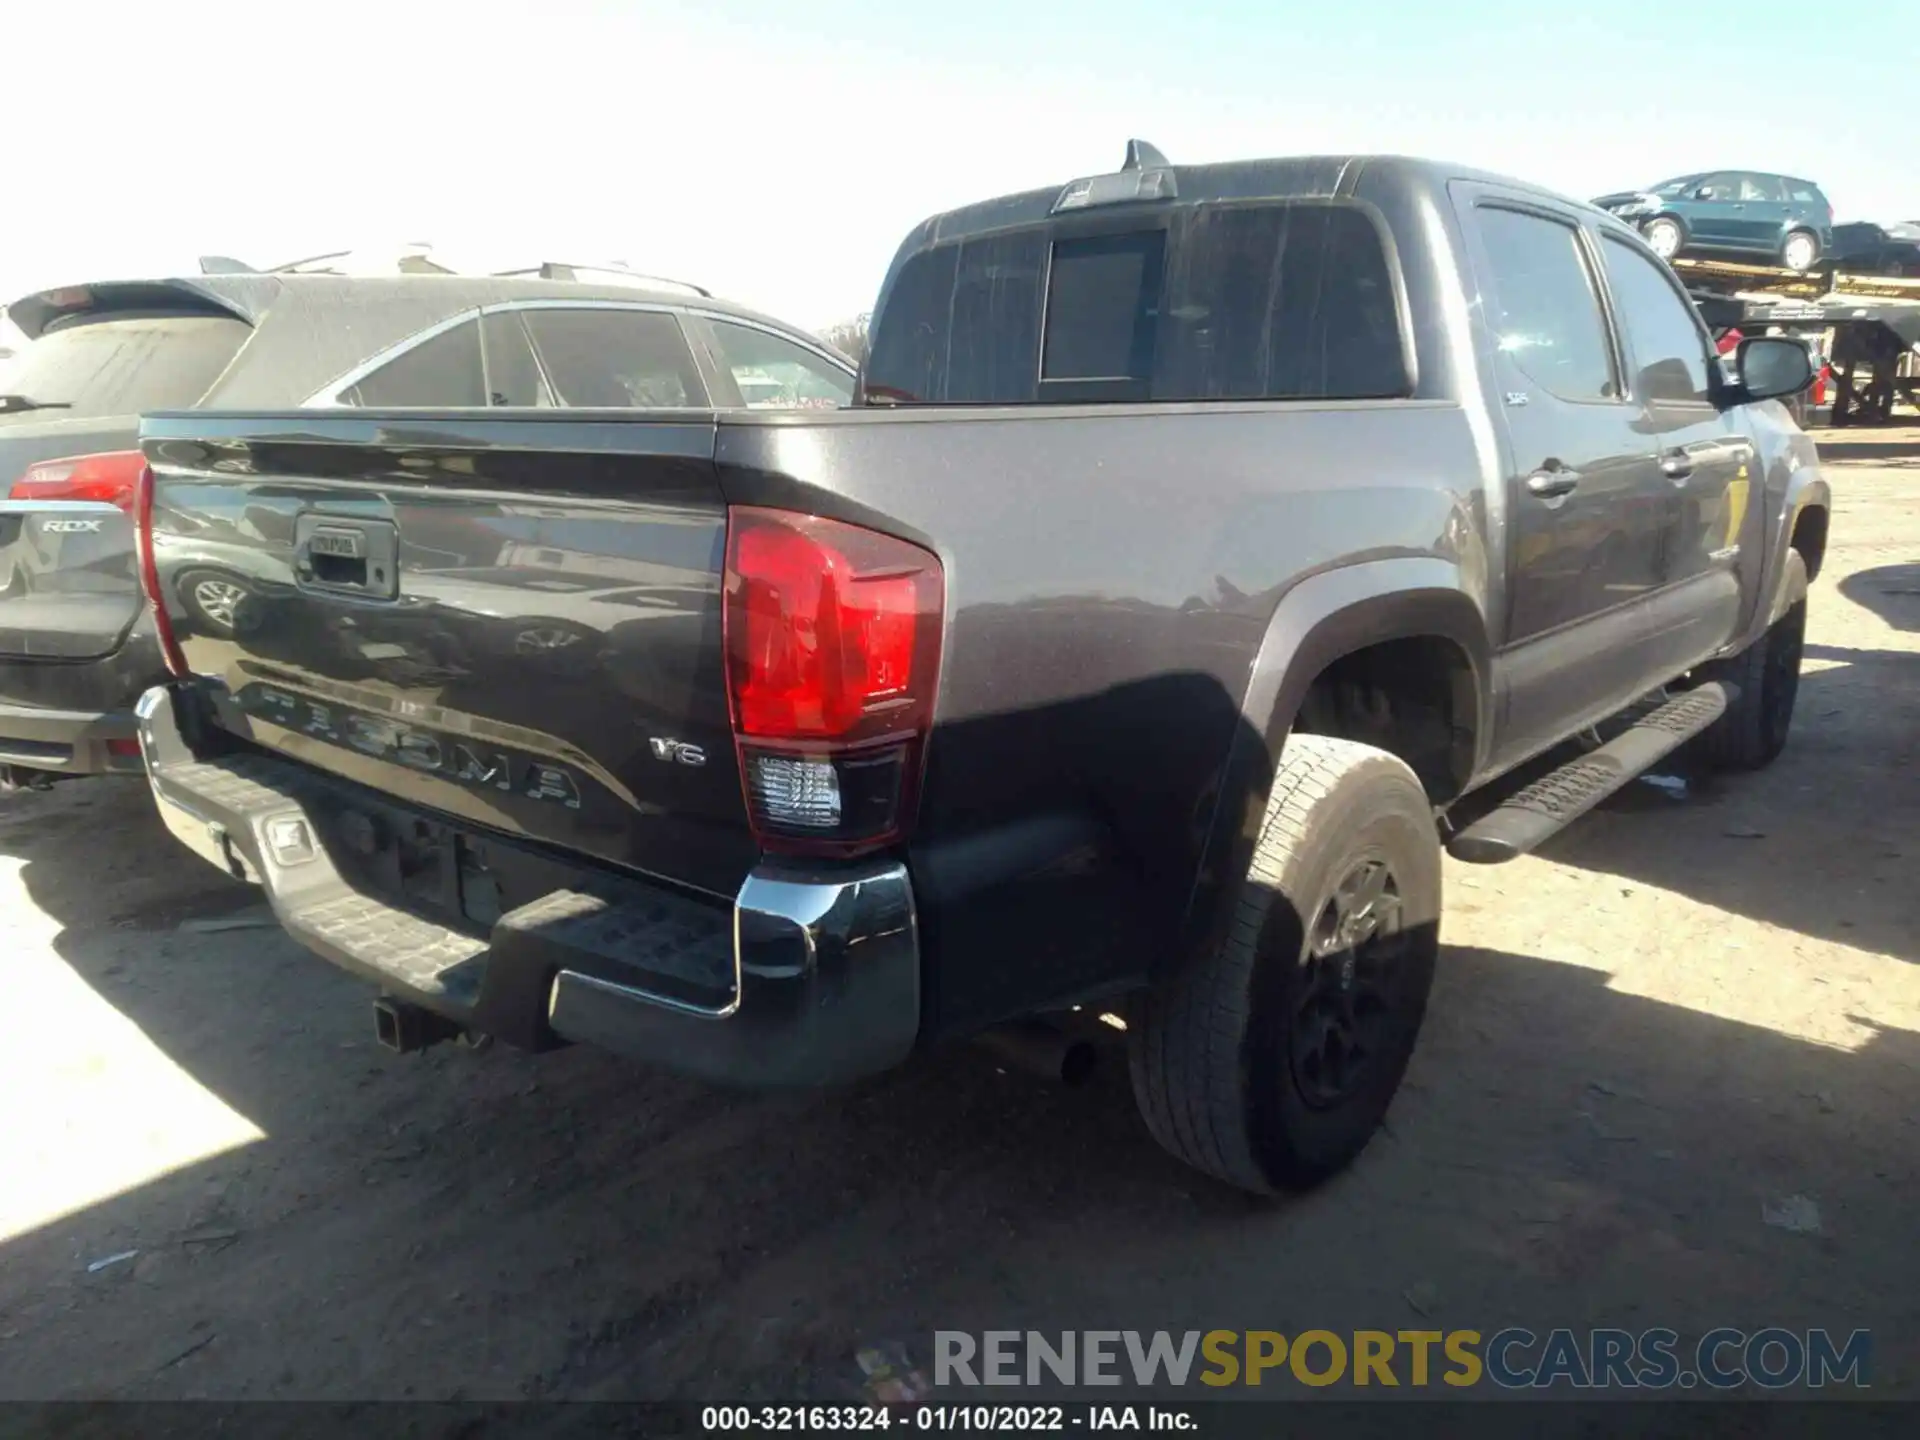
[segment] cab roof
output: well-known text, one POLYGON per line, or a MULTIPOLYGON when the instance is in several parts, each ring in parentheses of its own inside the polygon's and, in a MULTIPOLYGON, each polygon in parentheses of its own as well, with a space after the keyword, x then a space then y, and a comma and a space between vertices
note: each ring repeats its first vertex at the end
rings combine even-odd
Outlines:
POLYGON ((1395 154, 1352 154, 1262 158, 1193 165, 1172 164, 1145 142, 1129 142, 1126 164, 1110 176, 1090 176, 973 203, 930 217, 913 230, 901 247, 901 253, 1000 230, 1039 224, 1066 210, 1060 203, 1068 192, 1081 185, 1101 186, 1128 173, 1166 176, 1154 184, 1158 194, 1142 194, 1136 198, 1188 204, 1257 199, 1333 199, 1353 196, 1364 175, 1371 183, 1436 188, 1458 179, 1488 181, 1578 204, 1583 203, 1534 184, 1440 160, 1395 154))

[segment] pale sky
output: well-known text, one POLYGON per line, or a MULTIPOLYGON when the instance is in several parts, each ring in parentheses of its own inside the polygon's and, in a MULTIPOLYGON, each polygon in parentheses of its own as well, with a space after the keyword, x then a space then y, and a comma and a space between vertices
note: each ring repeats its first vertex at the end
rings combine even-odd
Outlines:
POLYGON ((1392 151, 1441 157, 1509 173, 1584 197, 1706 168, 1752 168, 1806 175, 1826 187, 1840 218, 1920 219, 1910 104, 1920 69, 1920 29, 1876 24, 1871 43, 1796 0, 1713 4, 1296 0, 1018 0, 705 0, 278 3, 224 0, 8 0, 0 6, 0 94, 9 117, 0 300, 54 284, 192 269, 209 252, 267 264, 332 249, 421 240, 487 264, 613 260, 689 280, 812 328, 869 308, 898 239, 926 214, 988 196, 1117 168, 1127 137, 1142 136, 1180 163, 1302 153, 1392 151))

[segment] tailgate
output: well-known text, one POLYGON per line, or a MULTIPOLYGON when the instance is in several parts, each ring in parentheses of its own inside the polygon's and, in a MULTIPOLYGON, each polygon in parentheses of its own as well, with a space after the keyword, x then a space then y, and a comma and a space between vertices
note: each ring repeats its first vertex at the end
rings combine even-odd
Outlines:
POLYGON ((626 419, 309 413, 300 416, 164 415, 143 422, 143 446, 155 472, 155 559, 160 591, 191 672, 204 678, 219 725, 248 740, 427 809, 731 897, 755 857, 733 753, 720 622, 726 515, 712 460, 714 432, 710 417, 626 419))

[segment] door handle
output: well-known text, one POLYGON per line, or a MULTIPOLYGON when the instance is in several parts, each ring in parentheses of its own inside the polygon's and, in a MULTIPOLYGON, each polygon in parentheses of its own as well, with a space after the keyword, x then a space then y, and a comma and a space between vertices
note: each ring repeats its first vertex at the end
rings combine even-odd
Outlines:
POLYGON ((1537 498, 1546 499, 1561 498, 1572 492, 1580 482, 1579 472, 1566 468, 1552 467, 1537 471, 1528 476, 1525 483, 1530 494, 1537 498))
POLYGON ((1683 483, 1694 473, 1694 459, 1684 451, 1668 451, 1660 457, 1659 463, 1662 473, 1670 480, 1683 483))

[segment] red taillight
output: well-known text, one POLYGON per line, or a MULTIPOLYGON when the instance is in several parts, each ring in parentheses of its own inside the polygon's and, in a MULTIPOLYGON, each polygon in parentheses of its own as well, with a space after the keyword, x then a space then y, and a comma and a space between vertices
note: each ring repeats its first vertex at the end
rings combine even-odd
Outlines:
POLYGON ((853 740, 915 727, 909 711, 932 696, 916 684, 916 668, 930 669, 938 637, 941 578, 937 559, 915 546, 838 522, 774 511, 737 508, 731 512, 727 585, 731 667, 738 732, 760 738, 853 740))
POLYGON ((134 528, 137 563, 140 581, 154 619, 157 637, 169 672, 178 677, 186 677, 190 672, 172 627, 158 575, 153 532, 154 495, 155 489, 153 472, 143 462, 136 481, 134 505, 134 528))
POLYGON ((134 506, 139 477, 145 463, 141 452, 112 452, 44 461, 31 465, 11 489, 10 499, 17 501, 90 501, 111 504, 131 515, 134 506))
POLYGON ((729 691, 745 790, 755 829, 768 849, 849 854, 898 840, 911 822, 926 732, 931 726, 943 620, 943 576, 938 558, 916 545, 842 522, 749 506, 729 510, 725 619, 729 691))
POLYGON ((1818 371, 1812 393, 1812 404, 1816 407, 1826 404, 1826 395, 1831 376, 1831 369, 1830 365, 1823 364, 1818 371))

